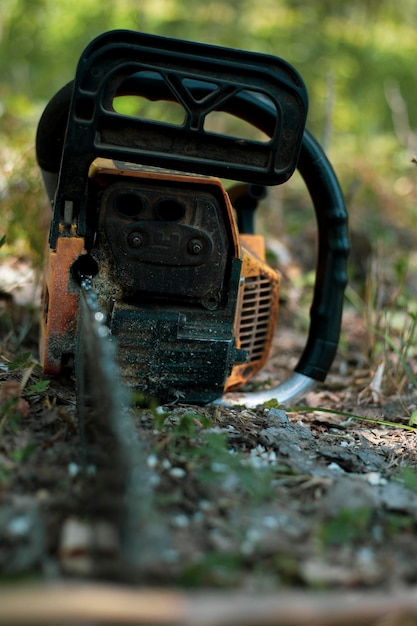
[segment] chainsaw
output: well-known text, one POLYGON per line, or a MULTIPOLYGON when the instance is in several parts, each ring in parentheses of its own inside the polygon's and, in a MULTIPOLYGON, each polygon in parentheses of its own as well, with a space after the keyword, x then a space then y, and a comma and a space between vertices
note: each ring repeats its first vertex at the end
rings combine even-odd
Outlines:
POLYGON ((255 209, 270 187, 288 182, 297 167, 312 199, 318 229, 318 258, 308 337, 298 365, 288 379, 267 392, 237 396, 242 404, 259 403, 271 397, 285 404, 325 379, 336 353, 340 333, 348 253, 347 214, 337 178, 320 145, 305 128, 308 104, 305 84, 292 65, 275 56, 129 31, 110 31, 94 39, 81 55, 74 80, 62 88, 48 103, 39 122, 36 141, 37 157, 53 212, 50 227, 41 318, 40 360, 45 374, 58 375, 88 337, 88 331, 80 321, 82 286, 86 280, 95 297, 95 318, 115 346, 115 356, 125 385, 143 396, 163 403, 178 402, 202 404, 221 401, 243 387, 267 362, 277 322, 279 297, 279 273, 267 264, 264 238, 255 232, 255 209), (163 117, 168 109, 175 112, 168 120, 163 117))

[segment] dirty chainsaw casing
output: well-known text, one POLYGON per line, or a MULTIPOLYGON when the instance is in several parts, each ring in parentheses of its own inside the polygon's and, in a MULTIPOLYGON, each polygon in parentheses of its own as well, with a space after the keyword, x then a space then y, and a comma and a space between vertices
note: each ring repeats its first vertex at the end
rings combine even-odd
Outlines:
MULTIPOLYGON (((208 403, 243 385, 267 362, 278 315, 279 275, 266 264, 263 238, 253 232, 253 211, 266 186, 287 182, 296 167, 304 139, 307 99, 304 82, 290 65, 276 57, 125 31, 113 31, 95 39, 80 57, 75 79, 51 99, 38 126, 37 155, 53 210, 46 266, 40 348, 42 369, 49 374, 59 374, 65 362, 76 352, 77 342, 82 342, 77 323, 80 280, 91 276, 99 308, 117 348, 117 357, 125 383, 145 396, 163 402, 208 403), (182 122, 166 122, 140 114, 120 114, 115 107, 116 98, 127 95, 154 101, 174 102, 183 109, 182 122), (206 120, 220 112, 243 120, 265 135, 261 138, 234 131, 227 134, 212 128, 206 120), (238 182, 227 191, 223 180, 238 182)), ((320 350, 313 340, 313 360, 307 355, 306 375, 319 380, 333 358, 338 337, 341 308, 339 292, 330 340, 319 336, 320 350), (324 356, 324 365, 313 362, 324 356)), ((339 256, 346 256, 345 233, 335 233, 332 225, 331 241, 339 240, 339 256)))
POLYGON ((239 235, 229 197, 218 179, 157 172, 97 158, 90 168, 90 193, 97 207, 98 220, 96 242, 88 255, 82 255, 77 237, 65 239, 74 256, 53 252, 54 274, 50 274, 44 298, 41 351, 44 371, 51 374, 60 373, 63 356, 74 354, 77 329, 72 322, 77 304, 71 291, 77 292, 78 275, 94 274, 93 282, 98 298, 98 305, 117 344, 118 361, 125 383, 145 396, 168 402, 185 398, 188 402, 205 403, 216 399, 226 390, 235 389, 251 378, 267 361, 277 318, 279 276, 265 263, 263 238, 256 235, 239 235), (57 276, 66 276, 69 284, 57 295, 57 276), (58 326, 54 326, 52 312, 59 311, 58 326), (62 313, 67 303, 67 315, 62 313))

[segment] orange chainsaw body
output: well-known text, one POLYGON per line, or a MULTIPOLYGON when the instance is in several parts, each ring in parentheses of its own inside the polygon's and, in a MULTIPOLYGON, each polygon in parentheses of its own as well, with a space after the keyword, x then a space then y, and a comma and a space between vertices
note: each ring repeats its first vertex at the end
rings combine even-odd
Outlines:
MULTIPOLYGON (((236 225, 233 208, 220 180, 201 176, 189 176, 143 168, 127 163, 117 163, 104 159, 96 159, 91 165, 89 175, 98 199, 110 191, 115 182, 128 181, 130 191, 137 190, 139 194, 144 185, 159 189, 162 183, 170 185, 167 200, 176 201, 172 196, 172 189, 191 188, 198 198, 200 187, 215 189, 229 238, 228 255, 240 261, 240 273, 236 307, 233 322, 234 342, 243 362, 233 365, 230 373, 224 377, 224 390, 228 391, 242 386, 262 368, 268 357, 276 324, 278 310, 279 274, 265 263, 264 238, 258 235, 239 235, 236 225)), ((49 250, 46 270, 40 348, 42 367, 47 374, 56 374, 60 372, 62 363, 69 355, 74 354, 77 328, 78 286, 71 270, 73 264, 85 254, 84 239, 72 235, 64 234, 58 237, 56 250, 49 250)), ((97 246, 89 252, 97 263, 99 270, 94 280, 99 296, 99 306, 111 318, 111 308, 117 300, 132 299, 132 289, 120 287, 118 283, 118 273, 112 257, 111 245, 103 242, 106 236, 101 233, 97 246)), ((119 359, 125 377, 134 388, 141 384, 134 375, 129 375, 127 347, 120 346, 119 359)), ((169 231, 166 237, 175 238, 175 221, 169 217, 165 221, 159 217, 155 236, 162 240, 164 231, 169 231)), ((134 255, 128 268, 132 274, 149 271, 159 263, 147 258, 144 263, 138 262, 134 255)), ((198 306, 215 311, 221 304, 213 301, 212 305, 197 297, 189 303, 190 310, 198 306)), ((155 294, 149 296, 155 307, 168 306, 161 301, 160 286, 155 285, 155 294)), ((178 229, 191 229, 185 213, 178 221, 178 229)), ((121 229, 126 228, 126 215, 122 215, 121 229)), ((186 307, 182 302, 181 315, 187 317, 186 307)), ((152 231, 152 222, 146 218, 146 227, 152 231)), ((208 328, 200 328, 200 334, 211 333, 208 328)), ((170 307, 176 296, 169 294, 170 307)), ((135 215, 135 224, 140 227, 140 220, 135 215)), ((226 268, 230 261, 224 258, 223 264, 226 268)), ((181 270, 174 267, 174 272, 179 275, 181 270)), ((138 298, 143 299, 147 295, 142 292, 138 298)), ((110 224, 111 229, 115 224, 114 220, 110 224)), ((104 221, 99 216, 99 224, 104 221)), ((159 199, 159 208, 163 202, 159 199)), ((140 351, 140 342, 136 349, 140 351)), ((121 197, 125 200, 126 192, 121 197)))

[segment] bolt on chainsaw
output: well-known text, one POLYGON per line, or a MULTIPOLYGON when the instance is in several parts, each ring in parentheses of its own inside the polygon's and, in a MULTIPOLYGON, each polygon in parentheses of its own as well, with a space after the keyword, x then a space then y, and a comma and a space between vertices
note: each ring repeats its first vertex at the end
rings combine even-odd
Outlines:
POLYGON ((241 399, 240 403, 260 403, 271 397, 287 403, 325 378, 336 354, 340 332, 348 253, 347 214, 338 180, 320 145, 305 128, 308 104, 305 82, 291 65, 279 57, 129 31, 111 31, 96 38, 81 55, 74 80, 66 85, 49 101, 39 123, 37 134, 37 157, 52 208, 44 287, 40 345, 41 363, 45 373, 57 376, 85 340, 85 325, 79 321, 81 286, 87 276, 94 293, 98 314, 112 342, 124 384, 147 397, 161 402, 210 403, 242 388, 267 362, 278 318, 279 274, 266 263, 264 238, 255 232, 255 210, 269 187, 286 183, 298 168, 310 195, 317 221, 318 257, 309 332, 304 351, 292 375, 272 390, 241 399), (169 121, 163 118, 165 109, 170 111, 169 121))

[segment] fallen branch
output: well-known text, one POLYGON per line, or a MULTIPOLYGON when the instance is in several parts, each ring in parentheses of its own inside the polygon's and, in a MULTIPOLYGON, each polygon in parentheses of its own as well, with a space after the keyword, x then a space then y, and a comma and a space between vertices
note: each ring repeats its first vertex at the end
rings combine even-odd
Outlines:
POLYGON ((211 592, 187 593, 171 590, 150 590, 129 588, 103 584, 80 583, 75 584, 44 585, 5 587, 0 590, 0 625, 15 626, 58 625, 63 626, 76 623, 127 626, 155 625, 164 626, 233 626, 320 626, 375 626, 383 623, 392 626, 402 626, 417 622, 417 590, 413 588, 399 592, 385 593, 377 592, 280 592, 274 595, 251 595, 235 592, 231 593, 211 592))

